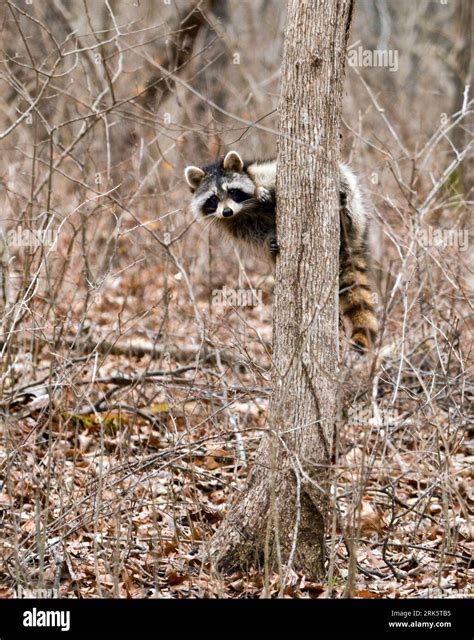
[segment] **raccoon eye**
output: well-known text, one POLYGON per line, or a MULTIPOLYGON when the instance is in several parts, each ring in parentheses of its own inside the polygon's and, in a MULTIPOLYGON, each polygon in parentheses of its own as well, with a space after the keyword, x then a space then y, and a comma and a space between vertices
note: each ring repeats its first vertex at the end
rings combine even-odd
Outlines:
POLYGON ((251 198, 251 195, 250 195, 239 189, 229 189, 228 192, 229 197, 234 201, 238 203, 245 201, 251 198))
POLYGON ((218 197, 215 195, 211 195, 205 202, 203 206, 203 210, 206 214, 210 214, 215 212, 217 208, 218 202, 218 197))

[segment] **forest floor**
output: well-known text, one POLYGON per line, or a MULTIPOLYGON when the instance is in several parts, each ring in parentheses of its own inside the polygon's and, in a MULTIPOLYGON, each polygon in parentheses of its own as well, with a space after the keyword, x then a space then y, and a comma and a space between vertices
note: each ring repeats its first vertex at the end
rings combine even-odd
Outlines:
POLYGON ((292 571, 283 588, 276 570, 265 577, 262 567, 222 577, 205 559, 208 542, 243 485, 264 429, 270 392, 271 282, 263 287, 264 323, 261 308, 210 305, 203 289, 196 303, 206 319, 205 340, 190 347, 189 332, 196 334, 193 312, 187 307, 173 333, 129 332, 115 342, 108 337, 116 328, 112 315, 125 304, 138 315, 161 296, 144 270, 139 282, 122 279, 120 287, 97 301, 95 326, 75 345, 72 333, 59 344, 43 344, 33 368, 30 359, 16 361, 16 369, 29 371, 30 383, 15 386, 1 434, 8 447, 1 462, 5 479, 0 501, 4 516, 4 542, 0 552, 5 569, 0 595, 10 597, 19 586, 55 588, 62 597, 170 597, 175 598, 204 597, 254 598, 282 596, 292 598, 335 598, 347 593, 362 598, 474 597, 474 529, 471 518, 473 506, 474 432, 462 413, 470 396, 468 388, 462 389, 461 370, 448 352, 439 354, 435 343, 416 341, 401 367, 399 346, 387 347, 384 354, 365 358, 346 352, 341 385, 343 404, 333 464, 332 511, 327 549, 331 575, 329 585, 317 584, 292 571), (423 399, 435 371, 439 373, 437 398, 428 405, 423 399), (348 580, 349 552, 357 554, 357 575, 348 580), (67 349, 51 368, 51 352, 67 349), (449 371, 453 384, 442 383, 449 371), (444 372, 438 363, 447 362, 444 372))

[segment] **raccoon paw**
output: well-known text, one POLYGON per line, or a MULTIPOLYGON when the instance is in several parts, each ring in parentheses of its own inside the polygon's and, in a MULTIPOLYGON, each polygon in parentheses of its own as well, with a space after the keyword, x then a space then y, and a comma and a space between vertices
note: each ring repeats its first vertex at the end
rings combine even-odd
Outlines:
POLYGON ((279 252, 279 246, 277 241, 276 238, 272 238, 269 243, 270 251, 273 256, 276 256, 279 252))
POLYGON ((258 187, 257 187, 255 192, 255 196, 258 201, 263 203, 267 203, 271 202, 272 198, 272 195, 270 191, 264 187, 260 186, 258 187))

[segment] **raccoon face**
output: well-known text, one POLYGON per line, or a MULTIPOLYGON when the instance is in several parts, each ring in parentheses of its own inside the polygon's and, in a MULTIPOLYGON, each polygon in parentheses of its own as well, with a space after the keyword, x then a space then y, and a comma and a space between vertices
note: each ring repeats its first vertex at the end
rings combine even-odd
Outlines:
POLYGON ((203 168, 188 166, 185 171, 186 181, 193 194, 191 205, 191 209, 196 217, 204 217, 211 216, 229 219, 248 208, 253 202, 256 186, 244 170, 244 164, 239 154, 234 151, 229 151, 223 161, 203 168))

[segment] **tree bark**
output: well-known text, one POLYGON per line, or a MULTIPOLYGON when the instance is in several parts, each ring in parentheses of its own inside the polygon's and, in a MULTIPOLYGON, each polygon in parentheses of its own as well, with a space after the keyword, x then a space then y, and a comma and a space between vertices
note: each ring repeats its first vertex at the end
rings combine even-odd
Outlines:
MULTIPOLYGON (((462 110, 465 98, 465 87, 472 84, 472 39, 473 12, 472 0, 459 0, 454 14, 455 26, 455 35, 456 39, 454 45, 455 60, 453 65, 452 72, 454 79, 454 94, 452 114, 462 110)), ((463 188, 466 201, 471 199, 474 182, 474 153, 466 155, 457 172, 457 178, 460 182, 459 187, 463 188)), ((469 131, 469 122, 467 118, 454 129, 453 136, 453 144, 460 154, 468 144, 471 138, 469 131)))
POLYGON ((268 419, 269 428, 262 440, 245 489, 236 499, 227 517, 211 542, 211 557, 220 569, 226 572, 264 561, 266 571, 275 570, 281 574, 284 567, 302 571, 311 578, 321 579, 324 575, 324 541, 331 459, 331 445, 335 421, 338 365, 338 328, 337 295, 339 244, 338 172, 339 134, 345 54, 352 7, 351 0, 290 0, 282 72, 277 184, 277 225, 280 254, 277 260, 273 336, 274 345, 273 390, 268 419))

